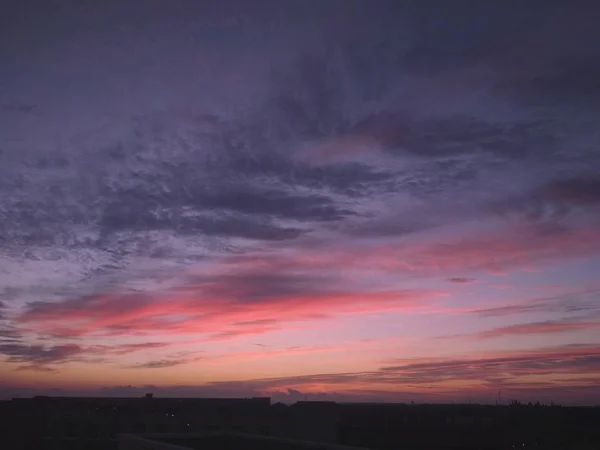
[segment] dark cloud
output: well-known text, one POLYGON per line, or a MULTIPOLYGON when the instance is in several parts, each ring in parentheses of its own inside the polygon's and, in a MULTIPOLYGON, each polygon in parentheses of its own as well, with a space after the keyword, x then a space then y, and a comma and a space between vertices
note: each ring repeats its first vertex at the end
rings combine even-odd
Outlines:
POLYGON ((187 360, 170 360, 164 359, 166 360, 161 360, 151 361, 127 367, 129 368, 144 369, 158 369, 167 368, 191 362, 187 360))
POLYGON ((17 340, 21 337, 21 332, 16 328, 9 325, 8 326, 4 325, 5 326, 0 326, 0 340, 6 341, 10 341, 17 340))
POLYGON ((221 209, 237 211, 242 213, 277 216, 287 219, 304 220, 338 220, 353 213, 350 211, 338 210, 331 199, 321 195, 303 196, 295 194, 289 194, 282 191, 269 191, 253 190, 249 185, 242 188, 236 188, 229 190, 221 189, 194 198, 195 203, 203 209, 221 209))
POLYGON ((340 280, 336 277, 322 275, 295 273, 290 270, 279 270, 268 267, 262 270, 251 270, 245 271, 241 270, 237 273, 221 275, 205 280, 201 287, 203 292, 217 297, 233 299, 242 302, 266 302, 277 301, 287 297, 304 297, 308 301, 310 297, 317 296, 333 291, 340 280))
MULTIPOLYGON (((233 212, 198 213, 188 217, 183 210, 181 214, 166 211, 162 214, 158 212, 154 214, 148 213, 147 209, 140 210, 139 214, 135 214, 136 208, 132 209, 125 204, 120 207, 105 212, 102 222, 106 236, 97 243, 112 248, 110 234, 121 232, 125 230, 140 231, 162 230, 175 232, 184 235, 192 235, 197 234, 213 237, 234 238, 238 237, 265 241, 294 239, 306 231, 299 228, 279 226, 267 217, 254 217, 233 212)), ((144 239, 134 235, 133 239, 144 239)))
POLYGON ((541 190, 540 195, 542 198, 550 202, 564 204, 571 206, 576 205, 595 205, 600 204, 600 177, 593 179, 570 179, 558 180, 550 183, 541 190))
POLYGON ((476 281, 477 280, 473 278, 457 277, 453 277, 446 280, 452 283, 461 284, 467 284, 472 283, 476 281))
POLYGON ((278 226, 268 220, 254 219, 249 217, 239 216, 228 214, 204 219, 202 222, 198 223, 200 230, 207 235, 211 236, 234 237, 240 237, 257 240, 272 241, 282 241, 296 238, 307 231, 300 228, 278 226))
POLYGON ((0 345, 0 353, 8 357, 7 362, 14 363, 28 363, 34 366, 43 366, 47 364, 62 363, 69 361, 83 353, 83 348, 75 344, 70 344, 51 346, 47 347, 42 345, 27 345, 20 343, 4 343, 0 345))
MULTIPOLYGON (((413 172, 408 183, 398 185, 398 173, 394 167, 379 167, 353 162, 320 166, 306 164, 292 158, 293 148, 319 139, 353 135, 373 136, 390 154, 424 156, 433 159, 469 155, 487 155, 518 159, 543 154, 546 159, 559 140, 543 120, 494 121, 459 112, 433 118, 413 113, 414 104, 395 100, 394 105, 382 102, 396 87, 407 68, 454 74, 455 68, 490 61, 545 24, 557 11, 551 7, 540 16, 536 8, 524 7, 516 23, 509 8, 492 6, 468 12, 459 26, 450 26, 441 3, 437 11, 406 6, 395 11, 412 24, 407 43, 400 47, 386 29, 376 33, 368 26, 368 40, 345 37, 320 50, 305 51, 272 74, 267 95, 244 114, 189 113, 182 118, 163 113, 141 115, 124 126, 131 129, 108 144, 96 144, 77 155, 61 149, 13 157, 12 176, 3 177, 6 188, 14 193, 2 222, 5 229, 0 234, 21 245, 97 246, 99 237, 72 232, 75 223, 107 233, 131 232, 130 240, 137 241, 137 232, 157 229, 219 237, 242 237, 261 240, 293 239, 303 233, 299 228, 271 223, 270 217, 310 222, 337 221, 352 217, 354 212, 329 195, 368 196, 383 192, 407 191, 413 194, 442 191, 450 185, 471 184, 481 180, 479 167, 452 167, 455 162, 445 161, 436 168, 413 172), (44 177, 44 190, 29 181, 44 177), (454 42, 455 52, 444 52, 447 42, 454 42), (502 20, 511 20, 510 39, 502 20), (297 187, 310 188, 311 192, 298 194, 297 187), (227 212, 213 217, 206 210, 227 212), (187 128, 174 126, 179 119, 187 128), (377 68, 371 67, 374 57, 378 62, 377 68)), ((346 18, 350 23, 365 15, 378 15, 365 5, 363 14, 353 13, 346 18)), ((357 29, 355 38, 367 30, 357 29)), ((500 76, 513 76, 504 70, 500 76)), ((414 90, 417 94, 428 85, 414 90)))
MULTIPOLYGON (((0 355, 7 356, 6 363, 26 363, 26 365, 17 367, 17 370, 27 370, 43 372, 59 372, 55 366, 75 361, 90 363, 105 363, 110 360, 105 357, 111 357, 164 348, 172 344, 161 342, 146 342, 130 344, 123 344, 111 346, 105 345, 82 346, 78 344, 69 344, 50 346, 25 344, 21 339, 9 342, 0 342, 0 355)), ((160 367, 157 365, 152 363, 152 367, 160 367)))
MULTIPOLYGON (((239 124, 215 137, 214 145, 224 156, 210 166, 222 170, 225 176, 235 179, 242 177, 255 180, 269 180, 292 187, 308 188, 324 194, 329 191, 342 195, 353 197, 362 197, 374 191, 383 191, 395 175, 393 170, 387 170, 370 166, 362 163, 349 161, 332 165, 315 165, 293 158, 292 150, 294 146, 317 145, 318 136, 307 137, 296 131, 291 142, 289 137, 276 140, 271 135, 273 126, 288 127, 285 114, 277 103, 273 104, 268 103, 265 112, 261 111, 251 120, 259 120, 256 124, 246 123, 247 119, 241 118, 239 124), (273 120, 268 119, 272 114, 273 120)), ((341 136, 341 131, 329 136, 341 136)))
POLYGON ((492 156, 522 159, 533 154, 548 153, 556 142, 556 138, 548 133, 547 128, 543 122, 529 122, 495 123, 468 116, 455 115, 441 118, 416 118, 404 113, 391 113, 387 112, 372 115, 357 123, 350 132, 372 137, 378 140, 386 150, 394 154, 410 154, 423 157, 434 158, 465 155, 492 156))

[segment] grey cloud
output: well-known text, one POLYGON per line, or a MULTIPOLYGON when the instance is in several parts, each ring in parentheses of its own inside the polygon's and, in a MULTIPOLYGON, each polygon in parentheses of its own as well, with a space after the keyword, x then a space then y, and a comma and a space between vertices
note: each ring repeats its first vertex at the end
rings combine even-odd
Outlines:
POLYGON ((231 189, 219 189, 212 192, 208 192, 194 199, 195 203, 203 209, 222 209, 238 211, 247 214, 270 215, 287 219, 304 220, 339 220, 353 212, 338 209, 330 198, 320 195, 306 195, 290 194, 283 191, 265 190, 255 190, 248 186, 231 189))
POLYGON ((492 123, 471 117, 458 115, 441 118, 422 118, 416 119, 405 114, 396 114, 385 113, 372 116, 355 125, 354 132, 376 138, 381 142, 386 150, 394 154, 406 153, 426 157, 445 157, 469 154, 484 155, 521 159, 531 155, 543 152, 547 155, 556 141, 543 122, 492 123))
POLYGON ((465 284, 472 283, 476 281, 477 280, 473 278, 457 277, 453 277, 446 280, 452 283, 461 284, 465 284))
POLYGON ((46 347, 42 345, 27 345, 19 343, 4 343, 0 345, 0 353, 8 357, 7 362, 28 363, 35 365, 42 365, 69 361, 74 357, 79 355, 84 351, 81 347, 75 344, 69 344, 46 347))
POLYGON ((363 197, 374 192, 385 191, 390 181, 394 179, 395 175, 393 171, 379 169, 355 162, 325 166, 317 166, 292 160, 289 156, 280 155, 276 152, 270 153, 260 151, 252 155, 231 155, 230 168, 231 172, 243 175, 262 177, 270 177, 290 186, 298 186, 317 190, 332 191, 338 194, 353 197, 363 197))
POLYGON ((292 297, 301 295, 308 297, 329 292, 335 285, 336 279, 331 276, 296 273, 292 270, 280 269, 269 267, 262 270, 254 270, 246 271, 237 269, 237 273, 216 276, 204 281, 201 285, 203 291, 219 296, 235 299, 242 302, 257 302, 280 301, 282 297, 292 297))
POLYGON ((585 291, 573 292, 549 297, 545 297, 503 306, 475 310, 473 313, 483 317, 496 317, 529 313, 552 312, 569 313, 585 312, 589 313, 600 310, 598 305, 599 289, 590 289, 585 291))
MULTIPOLYGON (((565 218, 575 208, 585 208, 592 211, 600 204, 600 181, 597 177, 588 175, 585 170, 577 175, 570 173, 559 175, 551 175, 524 191, 509 195, 500 201, 494 202, 487 206, 490 210, 500 214, 521 213, 532 219, 548 225, 553 223, 559 228, 561 219, 565 218)), ((591 157, 587 161, 587 165, 593 169, 600 162, 591 157)))
POLYGON ((595 205, 600 204, 600 178, 576 178, 574 179, 566 179, 553 181, 543 188, 540 193, 540 197, 550 202, 560 203, 564 203, 568 205, 595 205))
POLYGON ((163 360, 150 361, 132 366, 130 366, 127 368, 144 369, 158 369, 167 368, 179 365, 184 364, 191 361, 185 360, 170 360, 167 359, 163 360))
MULTIPOLYGON (((294 239, 305 231, 299 228, 279 226, 268 216, 262 217, 249 214, 239 213, 239 210, 247 210, 253 207, 240 202, 239 208, 224 208, 228 199, 223 199, 222 211, 210 212, 211 208, 207 207, 189 211, 186 207, 176 207, 165 205, 146 205, 133 203, 129 204, 121 200, 108 206, 103 212, 101 223, 104 235, 99 244, 110 243, 110 237, 112 233, 128 230, 134 232, 157 230, 172 231, 181 235, 189 235, 196 234, 228 238, 240 237, 261 240, 277 240, 294 239)), ((324 210, 323 215, 329 213, 333 218, 334 210, 324 210)), ((134 233, 131 239, 140 239, 134 233)), ((295 213, 300 217, 302 210, 295 213)), ((241 195, 239 201, 245 200, 241 195)), ((316 209, 313 214, 319 214, 316 209)))
POLYGON ((21 336, 21 332, 17 328, 10 325, 0 325, 0 339, 6 341, 17 341, 19 340, 21 336))
POLYGON ((205 234, 210 236, 237 237, 268 241, 282 241, 296 238, 307 231, 300 228, 278 226, 268 220, 251 218, 246 216, 234 215, 229 215, 223 215, 205 219, 201 223, 200 228, 205 234))

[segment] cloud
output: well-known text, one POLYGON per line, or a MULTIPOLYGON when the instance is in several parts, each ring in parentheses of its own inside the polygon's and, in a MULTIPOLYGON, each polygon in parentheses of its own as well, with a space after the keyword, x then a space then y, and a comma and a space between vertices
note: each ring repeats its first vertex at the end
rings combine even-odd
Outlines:
POLYGON ((111 346, 105 345, 100 345, 90 346, 85 349, 87 353, 110 355, 125 355, 141 351, 150 350, 154 350, 167 347, 173 344, 165 342, 140 342, 142 343, 126 344, 120 344, 111 346))
POLYGON ((307 220, 338 220, 353 212, 336 209, 333 199, 320 195, 301 195, 272 190, 271 191, 254 189, 248 185, 235 188, 214 190, 216 192, 209 192, 193 199, 194 204, 202 208, 232 210, 247 214, 269 215, 276 216, 286 219, 307 220))
POLYGON ((582 312, 592 313, 600 309, 597 300, 599 290, 596 288, 586 288, 582 289, 576 289, 563 294, 554 296, 537 298, 504 305, 474 310, 473 313, 482 317, 498 317, 531 313, 540 313, 557 312, 567 314, 582 312))
POLYGON ((150 361, 130 366, 127 368, 144 369, 159 369, 172 367, 190 362, 189 360, 168 360, 164 359, 166 360, 162 360, 150 361))
MULTIPOLYGON (((276 394, 290 390, 315 394, 327 394, 331 399, 368 398, 379 400, 406 401, 410 399, 423 400, 433 395, 438 401, 455 401, 467 391, 470 397, 490 401, 495 398, 498 389, 502 389, 504 395, 513 395, 518 398, 548 399, 552 394, 554 401, 563 401, 569 398, 567 391, 598 392, 595 382, 600 371, 600 353, 598 348, 593 346, 572 347, 568 346, 503 354, 473 356, 467 359, 406 360, 401 364, 386 366, 371 372, 321 374, 230 382, 214 382, 200 388, 210 392, 238 392, 241 388, 248 392, 276 394), (541 377, 547 379, 551 385, 540 382, 541 377), (531 376, 537 377, 535 381, 528 381, 531 376)), ((571 397, 571 401, 589 404, 590 400, 583 395, 571 397)))
POLYGON ((4 341, 9 341, 18 340, 21 336, 21 331, 17 328, 11 325, 0 325, 0 339, 4 341))
POLYGON ((600 328, 600 321, 585 321, 583 317, 578 319, 552 320, 539 322, 520 324, 501 327, 478 333, 472 336, 482 339, 486 339, 517 335, 546 334, 552 334, 576 331, 578 330, 600 328))
POLYGON ((478 270, 499 273, 514 269, 521 269, 537 264, 543 265, 568 259, 591 257, 600 254, 600 235, 592 228, 581 227, 565 230, 534 224, 517 224, 517 225, 486 232, 477 232, 467 236, 458 236, 448 242, 419 243, 406 245, 404 252, 411 255, 411 259, 404 259, 393 254, 382 255, 375 251, 371 254, 365 254, 360 263, 372 263, 417 272, 478 270))
POLYGON ((331 267, 343 267, 347 270, 377 272, 383 274, 390 273, 425 277, 446 276, 469 271, 487 272, 494 274, 506 274, 513 271, 554 265, 573 260, 583 260, 600 255, 600 235, 593 226, 582 224, 563 226, 555 226, 517 219, 507 223, 500 220, 490 220, 473 225, 442 228, 426 233, 415 234, 409 239, 405 236, 365 239, 349 246, 346 239, 334 241, 326 251, 319 252, 318 246, 310 255, 297 257, 297 263, 286 257, 280 258, 280 263, 301 266, 305 264, 324 270, 331 267))
POLYGON ((63 363, 70 361, 79 356, 84 352, 83 348, 75 344, 68 344, 51 346, 35 345, 28 345, 17 342, 13 343, 4 343, 0 344, 0 354, 4 355, 8 357, 6 361, 10 363, 26 363, 30 364, 29 368, 34 367, 44 367, 48 364, 63 363))
MULTIPOLYGON (((192 386, 117 386, 74 393, 78 395, 126 396, 138 397, 151 390, 158 396, 192 397, 196 396, 225 397, 271 395, 276 399, 282 399, 292 392, 301 392, 313 398, 324 398, 339 401, 425 401, 432 398, 439 402, 464 401, 467 394, 474 401, 493 402, 500 388, 504 397, 532 400, 563 402, 569 404, 589 404, 594 402, 598 395, 597 384, 600 374, 600 348, 592 345, 570 345, 543 349, 505 352, 471 355, 467 358, 421 358, 395 361, 371 371, 348 373, 331 373, 235 381, 221 381, 192 386)), ((4 396, 32 395, 33 390, 5 389, 4 396)), ((168 366, 170 360, 153 362, 156 368, 168 366)))
POLYGON ((21 366, 17 367, 16 371, 30 371, 44 373, 48 374, 49 373, 59 373, 58 369, 50 367, 44 366, 34 365, 30 365, 28 366, 21 366))
POLYGON ((246 302, 242 296, 237 298, 202 296, 202 289, 195 293, 189 290, 178 298, 172 293, 164 299, 157 298, 130 305, 124 310, 119 304, 129 301, 127 297, 106 294, 101 301, 91 299, 84 303, 76 302, 33 306, 19 319, 23 323, 27 323, 36 328, 59 336, 70 337, 92 335, 147 335, 159 331, 166 334, 209 334, 208 339, 219 339, 266 333, 284 328, 290 329, 290 324, 306 321, 331 318, 338 315, 396 309, 409 309, 422 307, 440 293, 425 291, 354 292, 344 291, 317 294, 310 296, 283 296, 246 302), (254 325, 255 321, 268 321, 267 325, 254 325))
MULTIPOLYGON (((598 348, 591 346, 579 348, 572 348, 568 347, 543 350, 515 352, 507 355, 465 359, 408 362, 404 364, 382 367, 380 371, 384 376, 381 381, 390 382, 407 382, 420 384, 439 383, 450 380, 461 380, 475 383, 481 381, 493 388, 500 385, 510 386, 511 382, 519 383, 519 378, 532 375, 539 376, 554 376, 558 378, 565 374, 597 374, 600 370, 600 356, 598 348)), ((531 387, 536 388, 534 383, 531 387)))
POLYGON ((547 185, 541 193, 541 196, 546 200, 557 203, 565 203, 569 205, 595 205, 600 204, 600 179, 565 179, 556 181, 547 185))
POLYGON ((289 327, 298 322, 327 319, 340 315, 393 309, 410 310, 433 304, 443 293, 426 290, 410 290, 394 289, 383 291, 376 288, 352 287, 352 283, 343 276, 315 271, 308 266, 278 265, 277 259, 249 260, 233 257, 231 261, 205 273, 197 273, 183 278, 184 283, 163 293, 144 294, 111 292, 57 302, 34 302, 16 319, 23 324, 28 324, 36 329, 62 336, 146 334, 160 332, 168 334, 203 334, 213 340, 252 334, 260 334, 289 327))
POLYGON ((70 343, 58 345, 28 345, 22 338, 6 342, 0 342, 0 355, 7 356, 6 363, 27 363, 27 365, 17 367, 17 370, 26 370, 42 372, 58 372, 56 368, 47 365, 55 366, 71 362, 99 363, 106 363, 108 359, 134 353, 160 349, 174 344, 159 342, 144 342, 128 344, 106 345, 83 345, 70 343))
POLYGON ((457 284, 467 284, 472 283, 476 281, 477 280, 472 278, 458 277, 453 277, 446 280, 449 281, 449 282, 457 284))

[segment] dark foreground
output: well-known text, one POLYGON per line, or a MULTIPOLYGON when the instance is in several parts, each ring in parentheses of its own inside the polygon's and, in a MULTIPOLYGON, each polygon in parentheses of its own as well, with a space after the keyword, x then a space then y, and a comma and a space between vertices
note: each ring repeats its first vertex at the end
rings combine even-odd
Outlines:
MULTIPOLYGON (((40 397, 0 402, 1 449, 13 450, 116 450, 119 446, 118 434, 177 433, 211 433, 226 432, 286 438, 290 440, 337 444, 375 449, 438 450, 482 450, 533 449, 600 450, 600 408, 584 408, 535 405, 490 406, 480 405, 339 404, 331 402, 301 402, 288 406, 279 403, 272 405, 269 398, 235 399, 159 399, 148 396, 144 398, 72 398, 40 397)), ((269 448, 281 446, 283 441, 270 440, 269 448)), ((267 441, 261 439, 255 446, 265 446, 267 441)))

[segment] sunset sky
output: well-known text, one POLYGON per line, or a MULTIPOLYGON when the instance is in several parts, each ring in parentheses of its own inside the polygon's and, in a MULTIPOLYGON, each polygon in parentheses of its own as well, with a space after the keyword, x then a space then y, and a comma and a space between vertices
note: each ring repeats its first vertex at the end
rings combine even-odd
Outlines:
POLYGON ((289 402, 306 398, 346 401, 485 402, 516 400, 600 405, 600 9, 595 1, 365 1, 9 0, 0 17, 0 398, 41 394, 59 395, 266 396, 289 402))

